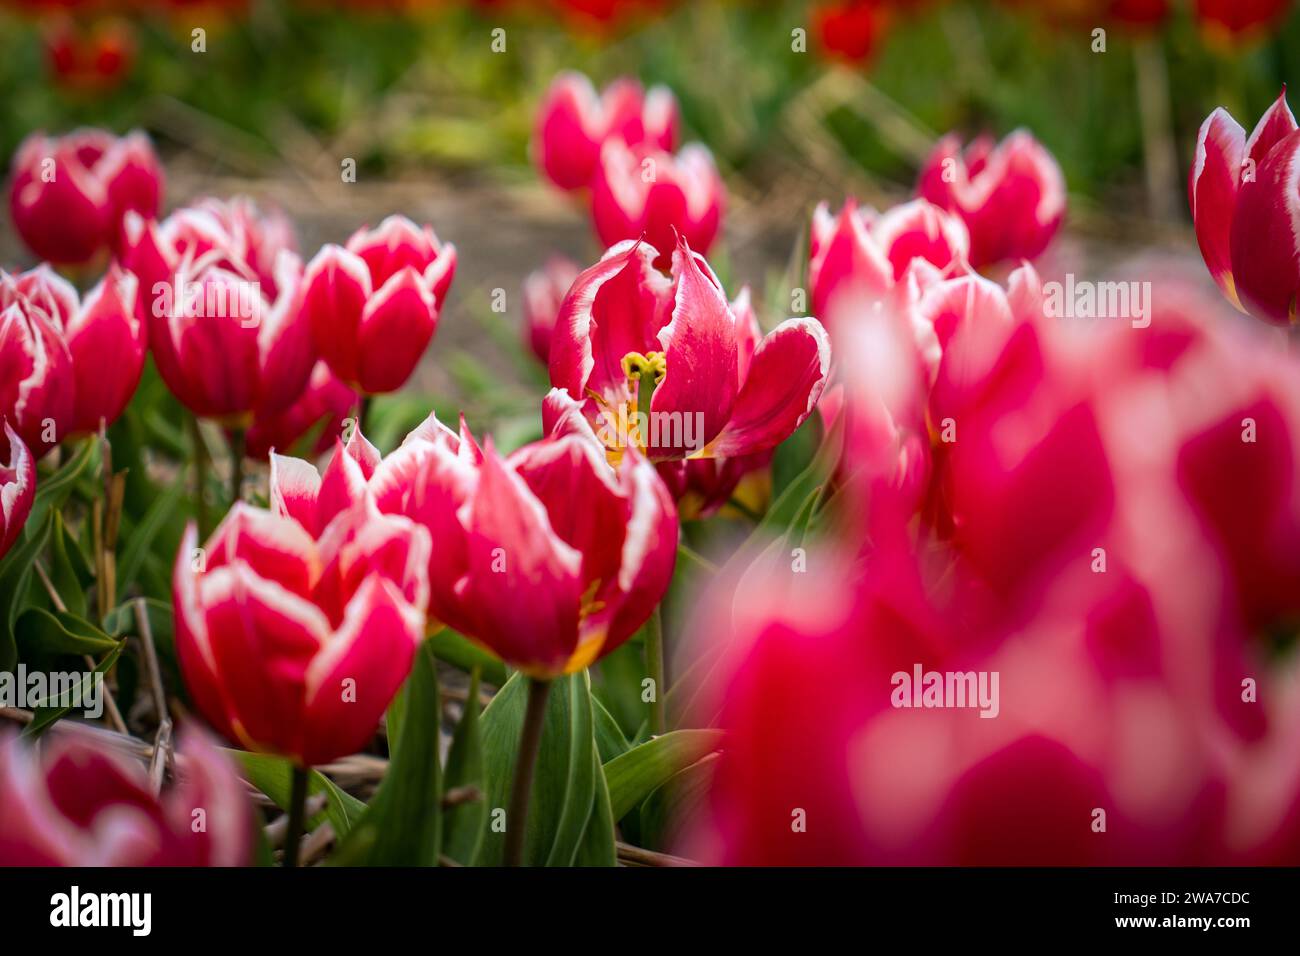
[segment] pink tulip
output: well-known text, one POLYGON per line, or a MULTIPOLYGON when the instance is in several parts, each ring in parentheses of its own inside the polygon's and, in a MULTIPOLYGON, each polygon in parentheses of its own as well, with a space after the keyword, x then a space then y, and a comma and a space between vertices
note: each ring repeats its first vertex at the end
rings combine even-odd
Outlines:
POLYGON ((703 519, 726 509, 735 501, 740 501, 748 512, 760 513, 765 510, 771 490, 770 465, 774 450, 736 458, 715 458, 660 462, 655 467, 676 502, 682 521, 703 519))
POLYGON ((1216 110, 1203 122, 1198 137, 1195 161, 1189 177, 1189 196, 1196 233, 1205 262, 1216 282, 1233 305, 1267 321, 1284 324, 1295 321, 1295 299, 1300 287, 1300 266, 1297 262, 1297 243, 1289 216, 1297 201, 1289 184, 1290 170, 1300 145, 1296 122, 1285 100, 1285 88, 1247 139, 1243 128, 1222 108, 1216 110))
MULTIPOLYGON (((82 300, 73 286, 44 264, 32 270, 13 277, 9 298, 21 297, 49 317, 65 342, 72 367, 73 412, 65 427, 71 433, 94 433, 102 422, 109 425, 117 419, 134 393, 142 372, 146 347, 145 327, 137 314, 137 279, 114 263, 105 277, 82 300)), ((0 272, 0 287, 7 278, 0 272)), ((0 301, 7 295, 0 289, 0 301)))
POLYGON ((603 245, 610 246, 624 240, 643 238, 659 252, 657 267, 667 269, 679 235, 702 254, 707 254, 719 232, 725 203, 725 187, 708 150, 700 144, 687 144, 675 156, 660 150, 631 148, 617 139, 606 142, 592 180, 592 216, 596 232, 603 245))
POLYGON ((71 356, 57 318, 19 291, 13 277, 0 271, 0 372, 0 413, 37 457, 42 456, 70 430, 74 408, 74 375, 71 356))
POLYGON ((21 144, 14 158, 10 203, 15 228, 36 257, 63 265, 84 265, 106 250, 119 251, 125 217, 132 212, 148 218, 157 214, 163 189, 163 171, 147 137, 138 130, 120 139, 101 129, 83 129, 55 139, 35 132, 21 144))
POLYGON ((922 168, 917 188, 918 195, 962 218, 970 234, 970 264, 979 270, 1006 260, 1033 259, 1043 252, 1063 222, 1066 203, 1065 184, 1062 172, 1052 155, 1025 130, 1015 131, 995 146, 987 136, 976 139, 962 152, 960 141, 953 133, 941 139, 922 168))
POLYGON ((179 782, 160 797, 153 794, 144 766, 117 753, 87 729, 63 730, 36 749, 15 735, 0 735, 0 798, 6 809, 0 817, 0 866, 134 867, 139 866, 248 866, 252 861, 254 819, 244 788, 229 761, 197 727, 185 728, 178 751, 179 782))
POLYGON ((429 226, 420 227, 403 216, 390 216, 375 230, 360 229, 342 247, 327 244, 310 263, 304 278, 303 311, 320 354, 340 380, 364 394, 377 394, 397 390, 407 381, 432 338, 457 263, 455 246, 440 243, 429 226))
POLYGON ((319 435, 311 450, 318 455, 329 449, 342 429, 345 421, 357 409, 358 395, 335 376, 323 361, 318 361, 313 369, 305 391, 300 398, 286 409, 276 414, 255 417, 246 435, 246 454, 253 459, 266 459, 273 449, 288 450, 319 426, 319 435))
POLYGON ((8 465, 0 465, 0 560, 19 538, 34 500, 36 481, 35 462, 29 450, 17 433, 4 421, 4 432, 8 447, 8 465))
POLYGON ((914 260, 924 261, 941 273, 963 263, 969 255, 970 239, 963 221, 921 198, 892 208, 882 215, 869 208, 861 208, 850 198, 839 213, 832 216, 826 203, 819 204, 814 213, 810 236, 810 280, 813 312, 820 316, 830 315, 833 295, 840 294, 865 300, 885 298, 903 279, 914 260))
POLYGON ((247 427, 256 415, 275 415, 301 397, 315 361, 310 329, 300 309, 302 267, 281 218, 262 218, 246 199, 227 203, 208 201, 179 211, 160 224, 128 216, 126 264, 141 282, 140 302, 148 323, 150 345, 161 376, 172 392, 193 414, 218 420, 229 427, 247 427))
POLYGON ((551 382, 585 407, 603 442, 615 453, 637 445, 654 461, 701 457, 741 457, 769 450, 790 435, 813 411, 827 379, 830 357, 829 338, 815 318, 790 318, 760 340, 756 323, 746 319, 747 297, 732 307, 707 262, 681 238, 673 255, 671 278, 658 273, 652 262, 656 252, 645 243, 625 242, 613 247, 575 281, 560 311, 550 355, 551 382))
POLYGON ((589 79, 581 73, 569 71, 556 75, 539 109, 532 149, 535 161, 544 175, 559 188, 566 190, 582 189, 590 184, 605 142, 613 138, 632 146, 672 151, 677 139, 677 104, 670 91, 663 87, 653 87, 647 94, 635 80, 623 78, 614 81, 598 96, 589 79))
POLYGON ((429 558, 429 617, 478 641, 508 663, 538 678, 579 671, 622 644, 644 623, 667 589, 676 556, 677 516, 671 499, 649 463, 632 450, 613 468, 574 402, 554 390, 548 398, 555 424, 548 436, 503 458, 489 442, 481 449, 463 424, 459 436, 431 417, 381 463, 373 447, 355 432, 347 446, 339 446, 323 477, 304 461, 273 458, 272 495, 275 507, 311 528, 348 500, 371 495, 382 512, 405 515, 426 528, 438 545, 429 558))
POLYGON ((549 361, 550 345, 555 323, 564 298, 580 270, 576 263, 561 256, 553 256, 544 267, 529 274, 525 279, 522 286, 525 342, 534 354, 545 364, 549 361))
POLYGON ((309 767, 359 751, 373 734, 380 717, 409 672, 416 648, 423 636, 430 543, 428 532, 403 517, 380 514, 368 497, 338 515, 315 538, 294 520, 238 502, 201 551, 193 524, 185 532, 173 574, 177 656, 195 707, 220 733, 247 749, 281 754, 309 767))

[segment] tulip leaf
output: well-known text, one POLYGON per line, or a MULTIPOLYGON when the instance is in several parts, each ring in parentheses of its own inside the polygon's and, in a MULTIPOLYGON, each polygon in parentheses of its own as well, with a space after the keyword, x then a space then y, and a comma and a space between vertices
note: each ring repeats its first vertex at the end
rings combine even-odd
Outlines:
POLYGON ((444 796, 459 794, 461 801, 443 809, 443 833, 444 855, 464 865, 472 864, 478 852, 486 826, 488 808, 486 798, 479 704, 480 672, 475 667, 471 672, 471 679, 463 715, 455 730, 448 755, 444 779, 444 796), (476 799, 465 799, 471 787, 479 792, 476 799))
POLYGON ((442 797, 439 739, 441 712, 436 662, 431 645, 425 641, 418 650, 411 673, 400 693, 396 737, 390 737, 391 757, 388 770, 366 812, 353 831, 354 846, 340 849, 350 860, 359 864, 382 866, 437 866, 441 849, 442 821, 441 805, 442 797), (358 845, 364 845, 364 852, 357 853, 358 845))
MULTIPOLYGON (((548 699, 541 745, 535 770, 524 848, 524 861, 529 865, 572 865, 580 854, 586 859, 595 855, 583 847, 585 839, 612 843, 612 828, 607 842, 602 834, 603 822, 596 819, 592 834, 588 835, 598 789, 598 778, 589 675, 585 672, 554 679, 548 699)), ((483 711, 482 724, 487 801, 491 823, 508 807, 528 691, 528 679, 516 672, 483 711)), ((499 866, 504 848, 504 831, 489 824, 476 863, 499 866)))
POLYGON ((657 788, 677 773, 719 748, 723 733, 715 730, 678 730, 653 738, 604 764, 604 774, 609 788, 611 804, 615 819, 621 819, 657 788))
POLYGON ((46 519, 39 524, 35 524, 29 519, 26 525, 27 537, 15 545, 0 563, 0 670, 12 671, 17 661, 17 650, 15 638, 15 626, 20 612, 25 605, 34 562, 47 543, 53 524, 53 519, 47 514, 46 519))
POLYGON ((496 687, 502 687, 508 679, 507 669, 500 660, 484 649, 450 628, 443 628, 429 638, 432 643, 435 655, 440 659, 468 673, 475 667, 479 667, 484 681, 496 687))
POLYGON ((20 614, 15 626, 15 639, 25 652, 29 651, 61 654, 96 655, 113 650, 120 643, 93 624, 70 612, 50 611, 41 607, 29 607, 20 614))
POLYGON ((681 821, 690 820, 701 806, 711 786, 718 758, 716 752, 678 772, 648 795, 638 808, 639 845, 652 849, 667 851, 681 821))
POLYGON ((23 729, 23 737, 38 737, 50 726, 66 715, 80 702, 82 706, 95 699, 95 684, 100 683, 100 695, 108 692, 102 688, 102 677, 115 664, 125 645, 125 640, 116 644, 91 673, 81 675, 76 684, 53 699, 48 698, 35 706, 33 720, 23 729))
MULTIPOLYGON (((227 751, 240 762, 245 778, 283 810, 287 809, 291 794, 292 782, 292 769, 290 761, 279 756, 236 750, 227 751)), ((346 793, 325 776, 313 770, 309 775, 308 797, 323 793, 326 798, 325 808, 307 821, 307 827, 312 830, 328 819, 339 841, 348 834, 366 809, 365 803, 346 793)))
POLYGON ((599 759, 605 763, 626 752, 631 746, 618 723, 602 703, 599 697, 593 694, 592 700, 595 738, 599 759))
POLYGON ((601 766, 598 754, 593 753, 593 772, 596 786, 592 806, 584 836, 573 861, 576 866, 617 866, 615 831, 615 819, 612 812, 609 792, 601 766))
POLYGON ((64 522, 60 512, 55 509, 51 540, 50 558, 51 562, 49 572, 52 585, 69 612, 84 619, 87 614, 86 588, 93 582, 93 575, 80 548, 64 522))
POLYGON ((28 521, 29 526, 42 523, 49 511, 60 508, 66 500, 92 459, 97 457, 98 443, 95 438, 87 438, 73 456, 52 474, 38 477, 37 485, 28 521))
POLYGON ((124 589, 137 580, 146 557, 150 554, 156 537, 162 529, 176 524, 174 519, 179 506, 184 502, 188 476, 183 468, 178 478, 155 499, 133 529, 122 550, 118 566, 119 589, 124 589))

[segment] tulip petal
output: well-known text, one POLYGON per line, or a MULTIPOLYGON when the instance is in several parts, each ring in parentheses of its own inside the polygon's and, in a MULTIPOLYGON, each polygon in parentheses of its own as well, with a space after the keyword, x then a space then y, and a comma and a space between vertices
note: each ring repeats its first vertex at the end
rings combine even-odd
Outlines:
POLYGON ((336 245, 326 245, 310 262, 303 277, 302 311, 310 327, 315 348, 339 378, 350 386, 358 382, 358 332, 362 315, 372 290, 369 268, 361 257, 336 245))
POLYGON ((1218 108, 1205 120, 1199 131, 1194 164, 1189 180, 1190 206, 1197 238, 1203 257, 1211 275, 1231 302, 1240 308, 1234 287, 1230 251, 1231 228, 1241 181, 1243 160, 1245 153, 1245 131, 1224 109, 1218 108))
POLYGON ((366 304, 357 336, 357 381, 362 391, 371 394, 394 391, 404 385, 418 363, 435 332, 438 317, 435 297, 414 269, 406 267, 394 275, 366 304))

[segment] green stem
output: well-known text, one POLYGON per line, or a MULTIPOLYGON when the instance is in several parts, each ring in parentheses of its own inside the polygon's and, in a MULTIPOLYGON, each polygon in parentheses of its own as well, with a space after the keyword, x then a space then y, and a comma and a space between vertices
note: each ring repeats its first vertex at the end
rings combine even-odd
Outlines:
POLYGON ((664 660, 662 617, 660 607, 656 606, 648 622, 645 643, 646 666, 654 686, 654 695, 650 703, 650 727, 652 734, 657 736, 666 733, 666 719, 665 702, 667 693, 664 660))
POLYGON ((195 514, 201 541, 205 540, 210 531, 209 517, 205 491, 205 484, 210 465, 207 447, 201 432, 200 420, 195 416, 190 416, 189 421, 193 449, 195 514))
POLYGON ((531 796, 532 782, 543 731, 546 708, 552 681, 528 678, 528 697, 507 817, 504 861, 506 865, 516 867, 522 865, 527 818, 531 796))
POLYGON ((357 429, 364 437, 366 434, 373 399, 373 395, 363 394, 358 402, 357 421, 357 429))
POLYGON ((305 822, 305 808, 310 770, 296 765, 292 768, 292 779, 290 800, 288 808, 288 825, 284 850, 283 865, 287 867, 297 867, 305 822))
POLYGON ((246 441, 246 431, 241 428, 232 428, 228 433, 231 461, 231 506, 241 500, 244 471, 244 464, 246 441))

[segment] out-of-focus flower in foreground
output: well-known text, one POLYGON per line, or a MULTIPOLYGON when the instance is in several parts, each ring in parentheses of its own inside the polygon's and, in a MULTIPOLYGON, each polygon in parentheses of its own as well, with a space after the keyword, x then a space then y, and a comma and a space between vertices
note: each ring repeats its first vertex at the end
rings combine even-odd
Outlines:
POLYGON ((826 332, 814 318, 790 318, 762 338, 746 296, 729 305, 719 281, 706 262, 682 238, 673 253, 671 278, 654 268, 655 251, 639 241, 617 244, 575 281, 560 311, 550 355, 551 383, 582 404, 603 443, 615 455, 636 446, 654 461, 701 457, 742 457, 770 449, 788 437, 813 411, 829 374, 830 346, 826 332))
POLYGON ((647 92, 633 79, 621 78, 612 82, 599 96, 585 74, 567 71, 558 74, 552 82, 539 109, 532 147, 534 159, 545 176, 558 187, 569 191, 585 188, 590 184, 605 141, 615 139, 635 148, 644 147, 666 151, 675 149, 677 134, 677 104, 671 92, 665 87, 653 87, 647 92))
POLYGON ((238 502, 201 550, 193 524, 186 530, 173 572, 177 658, 195 706, 215 729, 244 748, 287 756, 302 766, 322 764, 357 751, 370 739, 384 710, 405 679, 423 633, 430 545, 429 532, 403 517, 379 514, 372 501, 364 498, 332 520, 316 538, 294 520, 238 502))
POLYGON ((6 810, 0 817, 0 866, 246 866, 252 862, 254 818, 245 789, 229 760, 200 729, 191 725, 182 731, 178 753, 179 782, 159 797, 153 794, 145 767, 113 752, 88 730, 66 728, 35 749, 16 735, 0 735, 0 799, 6 810))
POLYGON ((1211 113, 1200 127, 1194 161, 1189 178, 1189 199, 1198 242, 1208 269, 1227 297, 1236 307, 1267 321, 1286 325, 1296 320, 1296 297, 1300 289, 1300 242, 1295 233, 1292 219, 1300 205, 1291 170, 1300 149, 1300 131, 1285 98, 1285 88, 1249 135, 1222 107, 1211 113))
POLYGON ((13 160, 10 206, 15 228, 35 257, 61 265, 84 265, 108 250, 120 251, 124 220, 130 211, 148 218, 158 213, 163 189, 163 171, 147 136, 136 131, 120 139, 101 129, 82 129, 56 139, 35 132, 18 147, 13 160))
POLYGON ((978 270, 1008 260, 1034 259, 1043 252, 1062 224, 1066 206, 1065 182, 1059 166, 1050 153, 1028 131, 1017 130, 995 145, 990 137, 978 137, 963 150, 959 138, 953 133, 941 139, 921 169, 917 190, 919 195, 964 220, 970 235, 970 264, 978 270))
POLYGON ((439 241, 430 226, 418 226, 404 216, 394 215, 384 220, 376 229, 359 229, 344 246, 326 245, 311 261, 304 276, 302 309, 320 355, 344 383, 367 395, 395 391, 406 382, 433 337, 440 312, 456 268, 456 247, 439 241))

